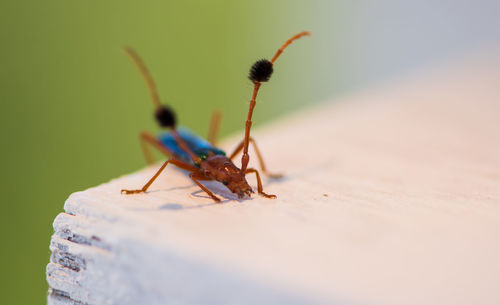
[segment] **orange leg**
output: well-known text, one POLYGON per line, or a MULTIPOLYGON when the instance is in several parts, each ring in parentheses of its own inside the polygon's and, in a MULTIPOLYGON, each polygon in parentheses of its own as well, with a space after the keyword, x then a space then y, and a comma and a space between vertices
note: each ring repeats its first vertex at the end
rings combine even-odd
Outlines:
POLYGON ((209 128, 207 139, 211 144, 215 146, 217 141, 218 132, 220 127, 221 115, 220 111, 214 110, 216 111, 213 111, 209 128))
POLYGON ((130 190, 122 189, 120 193, 124 193, 128 195, 133 194, 146 192, 147 190, 150 186, 156 179, 161 173, 168 164, 171 163, 177 166, 178 167, 186 170, 195 172, 197 169, 189 164, 183 162, 175 159, 171 159, 166 161, 147 183, 140 189, 134 190, 130 190))
POLYGON ((154 147, 166 156, 171 158, 173 157, 173 153, 158 140, 153 136, 149 133, 145 131, 142 131, 139 136, 141 145, 145 158, 148 165, 152 164, 156 161, 155 160, 150 149, 150 146, 154 147))
POLYGON ((207 178, 201 174, 197 172, 194 172, 190 174, 190 178, 204 191, 216 202, 219 202, 222 201, 209 190, 198 181, 201 180, 212 180, 207 178))
POLYGON ((255 169, 254 168, 250 168, 245 171, 245 174, 251 173, 255 173, 256 174, 257 182, 258 193, 263 196, 267 198, 271 198, 273 199, 277 198, 276 195, 268 194, 264 193, 263 190, 262 182, 261 181, 259 172, 255 169))
MULTIPOLYGON (((277 174, 269 173, 266 168, 263 158, 260 152, 254 139, 250 137, 249 140, 252 144, 256 153, 258 160, 260 166, 263 173, 272 178, 279 178, 283 176, 282 174, 277 174)), ((236 157, 236 155, 240 153, 243 148, 244 144, 243 140, 236 148, 233 153, 229 157, 231 160, 236 157)))

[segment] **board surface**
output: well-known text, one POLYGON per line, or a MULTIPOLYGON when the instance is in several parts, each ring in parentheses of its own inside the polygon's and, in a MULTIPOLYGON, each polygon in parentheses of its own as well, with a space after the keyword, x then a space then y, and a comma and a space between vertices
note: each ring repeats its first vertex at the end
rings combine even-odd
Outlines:
MULTIPOLYGON (((51 289, 50 304, 204 304, 500 304, 500 110, 500 56, 490 54, 471 60, 451 63, 444 68, 425 71, 414 77, 327 103, 278 121, 252 132, 270 170, 285 173, 282 180, 264 179, 264 190, 279 197, 273 201, 256 195, 251 199, 237 200, 221 183, 207 182, 207 186, 223 199, 222 204, 215 204, 191 182, 185 172, 169 166, 146 194, 127 196, 119 194, 122 188, 139 188, 157 170, 152 166, 102 185, 71 195, 54 223, 55 232, 51 243, 52 257, 47 269, 47 278, 51 289)), ((242 137, 238 135, 223 146, 230 151, 242 137)), ((251 149, 251 166, 258 166, 251 149)), ((248 182, 255 187, 254 177, 248 182)))

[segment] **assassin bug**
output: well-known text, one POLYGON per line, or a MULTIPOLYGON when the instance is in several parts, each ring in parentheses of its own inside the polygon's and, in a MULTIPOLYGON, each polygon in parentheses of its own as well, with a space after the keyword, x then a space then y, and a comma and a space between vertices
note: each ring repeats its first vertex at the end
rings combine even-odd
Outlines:
POLYGON ((162 133, 156 138, 144 131, 140 136, 147 162, 152 163, 149 146, 153 146, 169 158, 141 189, 120 191, 126 194, 133 194, 145 192, 169 163, 190 172, 190 178, 216 202, 220 202, 219 198, 198 181, 207 180, 215 180, 221 182, 232 192, 242 198, 246 195, 250 196, 253 191, 246 180, 246 174, 255 173, 257 180, 257 190, 260 195, 269 198, 276 198, 276 195, 266 194, 263 190, 259 172, 253 168, 247 168, 249 161, 248 146, 251 141, 254 148, 263 173, 271 177, 280 177, 267 172, 263 159, 253 138, 250 137, 251 121, 257 95, 262 82, 268 82, 273 72, 274 63, 288 45, 301 37, 312 35, 307 31, 303 31, 291 37, 280 47, 271 60, 263 59, 259 60, 252 65, 249 74, 249 79, 254 83, 254 88, 245 125, 245 135, 243 140, 228 158, 225 152, 215 146, 215 135, 219 125, 220 115, 214 113, 209 131, 208 141, 207 141, 185 129, 178 129, 176 123, 176 117, 174 112, 170 107, 161 105, 155 84, 144 63, 135 51, 131 48, 124 48, 125 52, 132 60, 145 80, 155 107, 155 116, 160 126, 169 130, 162 133), (237 168, 232 161, 242 150, 241 169, 237 168))

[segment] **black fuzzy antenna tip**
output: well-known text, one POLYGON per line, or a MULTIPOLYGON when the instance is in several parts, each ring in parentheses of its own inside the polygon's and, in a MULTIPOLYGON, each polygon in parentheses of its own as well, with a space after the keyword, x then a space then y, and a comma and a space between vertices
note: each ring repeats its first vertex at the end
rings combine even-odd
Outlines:
POLYGON ((161 127, 167 128, 167 127, 171 128, 175 128, 176 126, 176 117, 175 113, 170 107, 162 105, 161 107, 157 109, 155 113, 155 117, 161 127))
POLYGON ((273 72, 273 63, 266 59, 261 59, 254 63, 251 68, 249 74, 249 78, 253 83, 260 82, 268 82, 273 72))

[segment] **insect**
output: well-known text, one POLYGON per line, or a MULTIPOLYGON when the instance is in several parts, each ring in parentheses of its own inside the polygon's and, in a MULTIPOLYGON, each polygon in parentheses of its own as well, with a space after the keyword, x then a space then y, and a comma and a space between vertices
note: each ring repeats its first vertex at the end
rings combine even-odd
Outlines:
POLYGON ((216 202, 220 202, 219 198, 199 181, 214 180, 221 182, 232 192, 241 198, 254 192, 246 179, 246 175, 255 173, 257 181, 257 192, 267 198, 276 198, 275 195, 264 193, 259 171, 254 168, 247 168, 250 158, 248 153, 249 143, 252 143, 258 160, 263 173, 273 178, 281 176, 268 173, 255 141, 250 135, 253 111, 256 104, 256 98, 262 83, 269 81, 273 71, 275 61, 292 42, 304 36, 310 36, 311 32, 303 31, 291 37, 280 47, 271 60, 263 59, 259 60, 252 65, 248 76, 254 86, 245 127, 244 138, 228 158, 223 150, 215 146, 217 132, 221 116, 216 112, 212 117, 207 141, 184 128, 177 128, 175 112, 169 107, 161 104, 154 81, 145 65, 139 56, 133 49, 128 47, 123 50, 132 59, 147 84, 155 109, 155 117, 161 127, 168 130, 155 137, 145 131, 140 134, 141 142, 147 162, 153 163, 150 147, 154 147, 168 157, 158 170, 141 189, 133 190, 121 190, 125 194, 133 194, 146 192, 151 185, 169 163, 190 172, 189 177, 216 202), (242 151, 241 169, 234 165, 232 160, 242 151))

